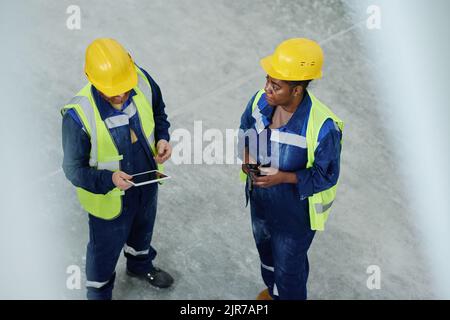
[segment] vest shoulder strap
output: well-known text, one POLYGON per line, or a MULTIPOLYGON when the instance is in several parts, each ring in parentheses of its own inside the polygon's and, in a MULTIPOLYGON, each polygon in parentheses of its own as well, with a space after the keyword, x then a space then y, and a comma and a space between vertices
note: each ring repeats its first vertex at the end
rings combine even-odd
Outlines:
POLYGON ((86 86, 77 93, 77 95, 72 98, 66 105, 62 107, 61 112, 62 117, 69 109, 73 109, 77 114, 85 129, 89 136, 91 136, 92 129, 95 124, 95 116, 93 106, 92 106, 90 94, 91 84, 87 84, 86 86))
POLYGON ((254 111, 259 104, 263 94, 266 92, 264 91, 266 90, 262 89, 260 90, 256 93, 256 94, 252 104, 252 111, 254 111))
POLYGON ((152 100, 153 94, 151 85, 149 81, 146 76, 138 66, 134 66, 138 74, 138 87, 142 92, 147 99, 150 105, 152 105, 152 100))
MULTIPOLYGON (((324 104, 311 93, 309 91, 308 93, 311 99, 312 105, 311 104, 310 118, 312 113, 316 123, 317 123, 321 122, 322 124, 329 118, 331 118, 339 127, 342 132, 343 128, 343 121, 332 111, 324 104)), ((316 129, 320 130, 320 127, 316 129)), ((317 135, 318 137, 318 133, 317 131, 317 135)))
POLYGON ((312 93, 308 92, 312 103, 308 121, 307 126, 306 137, 308 148, 308 157, 307 168, 312 167, 315 158, 314 153, 318 145, 318 141, 319 133, 325 121, 330 118, 334 121, 342 132, 344 125, 342 120, 331 111, 328 107, 315 97, 312 93))

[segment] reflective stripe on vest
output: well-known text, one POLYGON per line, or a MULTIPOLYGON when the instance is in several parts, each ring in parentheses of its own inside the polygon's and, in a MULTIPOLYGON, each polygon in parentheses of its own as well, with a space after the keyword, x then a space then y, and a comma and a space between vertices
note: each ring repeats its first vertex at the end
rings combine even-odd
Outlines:
MULTIPOLYGON (((81 95, 73 98, 68 104, 79 105, 81 108, 87 121, 87 123, 80 118, 90 137, 91 147, 89 165, 98 169, 103 171, 103 169, 113 171, 120 169, 120 162, 123 158, 123 155, 112 156, 107 159, 101 159, 105 161, 98 161, 98 130, 96 122, 96 113, 98 113, 98 110, 92 106, 87 96, 81 96, 81 95)), ((116 116, 105 119, 105 125, 109 128, 108 124, 112 124, 114 120, 110 120, 117 117, 116 116)), ((90 92, 90 85, 89 87, 89 94, 90 92)), ((99 113, 97 116, 100 117, 99 113)))
MULTIPOLYGON (((152 101, 152 93, 150 84, 145 76, 139 68, 137 72, 141 75, 138 79, 138 87, 147 99, 151 107, 152 101)), ((147 142, 150 148, 155 155, 155 150, 154 145, 155 141, 154 130, 154 123, 151 132, 145 132, 147 130, 144 127, 141 118, 141 127, 144 132, 147 142)), ((152 113, 152 119, 153 117, 153 111, 152 113)))
POLYGON ((264 93, 264 90, 260 90, 256 95, 252 105, 252 116, 255 120, 255 127, 259 135, 263 130, 264 132, 265 126, 263 120, 263 116, 260 112, 260 108, 258 106, 258 101, 259 103, 261 97, 264 93))

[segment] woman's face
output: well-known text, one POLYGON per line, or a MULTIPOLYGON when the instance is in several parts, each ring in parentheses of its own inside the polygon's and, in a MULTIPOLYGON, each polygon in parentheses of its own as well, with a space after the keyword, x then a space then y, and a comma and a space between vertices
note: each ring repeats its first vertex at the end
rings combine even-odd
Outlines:
POLYGON ((273 106, 282 105, 289 105, 292 100, 294 96, 294 91, 290 85, 287 82, 273 78, 268 75, 266 77, 266 83, 265 87, 266 97, 268 103, 273 106))

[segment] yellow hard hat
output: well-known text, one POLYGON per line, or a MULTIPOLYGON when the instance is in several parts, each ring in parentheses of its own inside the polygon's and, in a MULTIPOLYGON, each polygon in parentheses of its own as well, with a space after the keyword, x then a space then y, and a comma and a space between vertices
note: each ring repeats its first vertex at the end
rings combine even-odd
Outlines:
POLYGON ((86 50, 85 65, 85 72, 89 81, 101 92, 108 96, 115 96, 127 92, 137 85, 138 81, 137 74, 133 60, 127 51, 116 40, 107 38, 100 38, 93 41, 86 50))
POLYGON ((260 61, 263 68, 269 76, 279 80, 296 81, 310 80, 317 79, 322 77, 322 68, 324 59, 323 52, 319 44, 314 41, 304 38, 293 38, 283 42, 276 48, 274 53, 260 61))

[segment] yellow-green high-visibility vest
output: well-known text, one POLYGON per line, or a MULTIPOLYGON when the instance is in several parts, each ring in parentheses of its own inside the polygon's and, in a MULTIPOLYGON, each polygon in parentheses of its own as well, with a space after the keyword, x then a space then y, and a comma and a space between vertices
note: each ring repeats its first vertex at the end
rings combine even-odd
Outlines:
MULTIPOLYGON (((332 119, 339 128, 342 133, 345 125, 342 120, 337 116, 325 105, 312 94, 308 92, 312 103, 309 115, 306 133, 307 159, 308 159, 306 168, 310 168, 313 166, 315 158, 315 151, 318 145, 318 139, 320 130, 322 126, 327 119, 332 119)), ((336 196, 337 183, 333 187, 308 197, 311 230, 323 231, 331 209, 332 204, 336 196)), ((256 95, 252 107, 252 112, 258 107, 258 103, 264 93, 264 90, 260 90, 256 95)), ((247 178, 246 174, 241 170, 240 176, 242 181, 245 181, 247 178)))
MULTIPOLYGON (((138 74, 138 85, 132 89, 137 93, 132 97, 133 101, 123 112, 126 114, 108 118, 103 121, 101 117, 91 92, 92 83, 89 83, 82 89, 61 110, 62 116, 70 109, 74 109, 83 124, 83 128, 90 138, 91 146, 89 163, 90 167, 100 170, 105 170, 115 171, 120 170, 120 161, 124 158, 119 153, 114 141, 108 129, 122 124, 127 126, 128 120, 137 112, 146 142, 149 146, 154 156, 155 154, 155 141, 154 132, 155 124, 153 116, 152 101, 152 91, 151 86, 147 78, 140 69, 136 65, 136 70, 138 74)), ((122 197, 125 193, 116 187, 106 194, 96 194, 88 191, 82 188, 76 187, 77 193, 81 206, 88 212, 97 217, 108 220, 113 219, 120 215, 122 208, 122 197)), ((158 164, 158 170, 163 170, 163 166, 158 164)))

